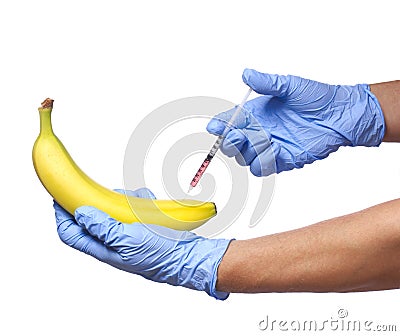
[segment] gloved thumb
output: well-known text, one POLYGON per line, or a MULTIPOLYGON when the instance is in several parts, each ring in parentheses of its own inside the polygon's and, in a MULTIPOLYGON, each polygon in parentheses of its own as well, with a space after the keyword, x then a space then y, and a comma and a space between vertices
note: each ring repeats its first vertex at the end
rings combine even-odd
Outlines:
POLYGON ((145 187, 144 187, 137 189, 132 191, 132 190, 119 189, 115 189, 113 190, 117 192, 128 196, 130 196, 144 198, 156 199, 156 198, 152 191, 149 189, 145 187))
POLYGON ((290 83, 290 79, 288 76, 272 74, 262 73, 252 69, 245 69, 242 75, 242 81, 246 84, 256 92, 260 94, 266 95, 270 95, 278 97, 284 97, 290 92, 289 87, 290 83))

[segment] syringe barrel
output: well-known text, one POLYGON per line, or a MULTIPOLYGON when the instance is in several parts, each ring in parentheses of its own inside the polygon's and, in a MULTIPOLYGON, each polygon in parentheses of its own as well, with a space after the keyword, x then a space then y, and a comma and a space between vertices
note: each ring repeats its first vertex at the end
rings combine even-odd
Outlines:
POLYGON ((207 168, 213 157, 209 154, 203 162, 202 164, 195 175, 190 184, 192 188, 196 187, 196 186, 198 182, 201 178, 207 168))
POLYGON ((216 153, 219 149, 221 145, 224 138, 224 135, 220 135, 215 142, 208 155, 212 157, 214 157, 216 153))
MULTIPOLYGON (((239 114, 244 105, 252 91, 250 87, 247 92, 240 105, 238 105, 230 120, 228 122, 222 134, 218 137, 206 158, 203 162, 190 184, 191 188, 195 187, 207 168, 210 162, 216 153, 219 149, 225 137, 231 128, 236 118, 239 114)), ((191 190, 189 187, 189 191, 191 190)))

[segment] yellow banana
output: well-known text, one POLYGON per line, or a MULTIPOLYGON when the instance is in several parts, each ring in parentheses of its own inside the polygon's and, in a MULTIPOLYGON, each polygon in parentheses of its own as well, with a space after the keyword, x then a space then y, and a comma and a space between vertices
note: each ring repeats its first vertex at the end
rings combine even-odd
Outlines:
POLYGON ((34 167, 41 182, 52 197, 65 209, 72 214, 79 207, 85 205, 93 206, 105 212, 117 220, 126 223, 140 222, 150 224, 156 224, 179 230, 192 230, 202 225, 216 214, 215 203, 192 200, 156 200, 146 199, 124 195, 104 187, 94 181, 81 170, 73 160, 61 142, 53 132, 51 121, 51 114, 53 106, 53 100, 47 98, 38 109, 40 116, 40 133, 35 142, 32 154, 34 167))

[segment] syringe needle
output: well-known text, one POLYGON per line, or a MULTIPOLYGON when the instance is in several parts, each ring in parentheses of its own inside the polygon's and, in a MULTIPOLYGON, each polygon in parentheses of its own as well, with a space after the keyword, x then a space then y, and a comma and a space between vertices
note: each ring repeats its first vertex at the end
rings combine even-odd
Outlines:
POLYGON ((202 164, 193 178, 190 184, 189 188, 188 193, 190 193, 192 189, 196 186, 215 155, 221 146, 222 142, 229 130, 232 126, 235 120, 241 111, 244 105, 251 93, 253 89, 249 88, 241 103, 237 107, 231 118, 226 125, 222 134, 218 136, 218 137, 202 164))

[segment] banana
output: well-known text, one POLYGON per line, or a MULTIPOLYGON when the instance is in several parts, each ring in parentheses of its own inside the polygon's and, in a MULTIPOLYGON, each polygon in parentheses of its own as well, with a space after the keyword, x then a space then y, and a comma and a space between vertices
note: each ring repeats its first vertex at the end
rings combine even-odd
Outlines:
POLYGON ((37 175, 47 192, 65 209, 72 215, 78 207, 85 205, 93 206, 105 212, 115 219, 124 223, 140 222, 150 224, 155 224, 179 230, 192 230, 202 225, 216 214, 216 207, 214 203, 187 199, 181 200, 158 200, 146 199, 124 195, 104 187, 96 182, 83 172, 74 161, 62 143, 53 132, 51 120, 51 114, 53 107, 53 100, 48 98, 38 107, 40 118, 40 132, 34 144, 32 154, 33 164, 37 175))

